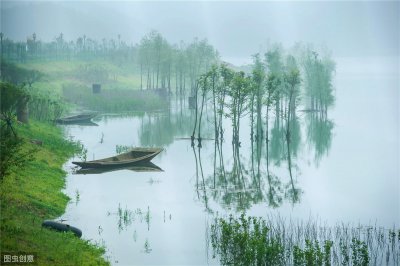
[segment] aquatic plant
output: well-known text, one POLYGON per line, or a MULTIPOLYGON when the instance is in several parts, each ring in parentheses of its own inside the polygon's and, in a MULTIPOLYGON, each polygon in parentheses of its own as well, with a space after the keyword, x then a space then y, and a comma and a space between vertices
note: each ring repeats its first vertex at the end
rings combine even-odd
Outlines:
POLYGON ((119 232, 124 231, 122 230, 127 230, 129 226, 131 226, 133 222, 138 221, 141 223, 145 221, 149 231, 150 227, 151 217, 150 212, 149 205, 146 212, 139 208, 135 210, 131 210, 126 207, 124 208, 121 207, 121 204, 119 204, 116 212, 107 212, 107 216, 113 215, 117 216, 117 225, 119 232))
POLYGON ((133 146, 121 145, 116 145, 116 153, 119 154, 126 152, 129 150, 133 148, 133 146))
POLYGON ((323 226, 316 220, 310 220, 306 222, 285 221, 279 216, 275 217, 269 216, 266 219, 242 215, 238 217, 216 218, 211 226, 210 239, 213 253, 213 257, 218 257, 222 265, 356 265, 397 265, 400 261, 400 237, 396 240, 395 228, 390 230, 381 227, 371 226, 359 226, 355 227, 350 225, 323 226))

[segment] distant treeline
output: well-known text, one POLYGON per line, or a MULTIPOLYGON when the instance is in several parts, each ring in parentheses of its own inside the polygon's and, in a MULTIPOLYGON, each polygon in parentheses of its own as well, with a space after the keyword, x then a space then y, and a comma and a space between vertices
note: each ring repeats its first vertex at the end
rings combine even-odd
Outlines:
POLYGON ((118 65, 127 64, 133 64, 135 73, 140 75, 140 89, 163 88, 167 88, 171 92, 174 88, 177 94, 186 95, 187 88, 194 89, 195 82, 199 75, 209 69, 212 64, 216 62, 218 58, 218 54, 214 47, 208 44, 207 40, 201 40, 195 39, 190 43, 185 43, 182 41, 178 44, 170 44, 158 31, 152 31, 144 36, 140 42, 136 44, 128 44, 122 40, 120 35, 115 39, 107 39, 97 40, 90 38, 85 35, 80 37, 75 40, 65 40, 63 33, 55 37, 53 41, 49 42, 41 41, 35 33, 28 37, 26 42, 19 42, 11 40, 1 33, 1 52, 2 58, 9 61, 23 63, 31 61, 68 60, 92 60, 99 59, 111 61, 118 65))

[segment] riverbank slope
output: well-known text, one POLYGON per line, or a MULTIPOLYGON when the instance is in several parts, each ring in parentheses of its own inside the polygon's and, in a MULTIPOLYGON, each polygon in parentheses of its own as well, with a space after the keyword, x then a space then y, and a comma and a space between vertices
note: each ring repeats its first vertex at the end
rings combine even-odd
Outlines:
POLYGON ((69 199, 62 191, 65 186, 65 172, 61 169, 64 162, 80 148, 75 144, 64 139, 61 129, 49 124, 33 121, 28 125, 16 124, 16 130, 19 136, 25 139, 23 150, 36 150, 32 160, 28 162, 24 168, 14 168, 10 175, 6 176, 0 185, 1 210, 0 231, 0 250, 4 255, 8 252, 22 252, 34 255, 38 265, 106 265, 110 264, 102 257, 105 249, 90 242, 76 237, 71 233, 62 233, 42 228, 41 224, 44 219, 55 219, 64 213, 69 199), (30 142, 31 138, 43 141, 42 146, 30 142))

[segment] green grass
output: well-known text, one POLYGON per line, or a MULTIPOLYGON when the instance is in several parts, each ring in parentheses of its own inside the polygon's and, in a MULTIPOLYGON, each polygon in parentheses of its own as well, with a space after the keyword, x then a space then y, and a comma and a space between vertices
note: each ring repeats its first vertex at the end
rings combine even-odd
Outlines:
MULTIPOLYGON (((30 89, 32 93, 49 95, 54 99, 62 98, 72 104, 76 104, 97 111, 109 111, 113 112, 120 111, 156 110, 166 108, 166 101, 151 91, 144 90, 140 90, 140 76, 135 68, 134 64, 117 64, 111 61, 99 59, 83 61, 84 60, 60 61, 34 61, 18 65, 19 67, 31 70, 37 70, 45 74, 40 80, 34 83, 30 89), (97 95, 92 95, 92 83, 101 83, 101 94, 97 95)), ((39 107, 32 105, 32 108, 39 107)))
POLYGON ((56 218, 63 214, 69 199, 61 190, 65 187, 65 172, 61 169, 63 164, 72 154, 78 150, 78 146, 63 139, 61 129, 50 125, 33 121, 28 125, 16 125, 18 135, 27 139, 39 139, 43 141, 43 146, 37 146, 26 141, 23 148, 29 150, 33 148, 37 149, 33 161, 27 163, 26 167, 22 169, 13 169, 10 175, 6 176, 0 185, 1 205, 1 224, 0 229, 1 237, 0 248, 1 252, 36 252, 39 265, 109 265, 102 256, 104 249, 86 241, 76 237, 71 233, 62 233, 42 228, 41 224, 43 220, 56 218))
POLYGON ((87 87, 91 87, 93 83, 101 83, 104 90, 115 89, 124 89, 135 90, 140 89, 140 75, 136 74, 135 66, 128 64, 119 65, 109 61, 100 59, 84 61, 82 60, 60 61, 33 61, 23 64, 19 64, 20 67, 32 70, 38 70, 46 75, 39 81, 33 84, 33 88, 43 90, 50 92, 61 94, 63 86, 64 86, 72 82, 87 87), (104 81, 99 81, 95 79, 85 79, 82 75, 82 68, 101 68, 107 73, 107 77, 104 81))
POLYGON ((64 98, 69 102, 92 110, 112 112, 128 111, 158 110, 168 108, 167 101, 155 93, 151 90, 124 90, 120 89, 108 90, 102 90, 100 94, 93 94, 91 89, 76 83, 70 83, 66 86, 64 86, 63 91, 64 98))

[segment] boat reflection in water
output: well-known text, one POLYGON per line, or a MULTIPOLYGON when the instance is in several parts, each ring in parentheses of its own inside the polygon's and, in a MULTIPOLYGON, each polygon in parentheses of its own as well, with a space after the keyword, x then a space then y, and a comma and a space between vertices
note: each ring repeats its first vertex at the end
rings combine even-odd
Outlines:
MULTIPOLYGON (((96 123, 91 121, 86 121, 84 122, 72 122, 67 124, 70 125, 85 126, 96 126, 94 127, 100 126, 96 123)), ((61 124, 63 124, 62 122, 61 124)))
POLYGON ((123 170, 129 170, 137 172, 163 172, 163 170, 158 166, 150 162, 144 162, 146 163, 141 163, 136 165, 126 166, 111 166, 107 168, 82 168, 75 171, 74 174, 84 174, 82 175, 91 174, 101 174, 103 173, 116 171, 123 170))

